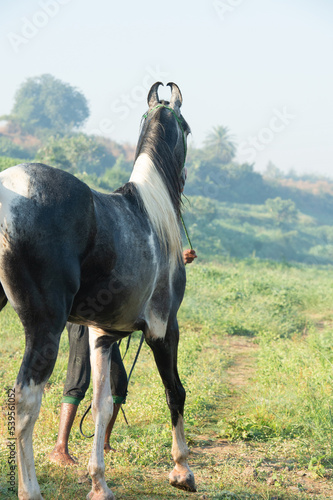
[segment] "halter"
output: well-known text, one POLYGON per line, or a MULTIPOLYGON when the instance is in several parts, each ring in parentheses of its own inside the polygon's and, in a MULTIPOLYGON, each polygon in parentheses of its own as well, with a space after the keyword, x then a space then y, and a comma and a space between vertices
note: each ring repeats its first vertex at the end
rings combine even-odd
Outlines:
POLYGON ((187 146, 185 134, 181 121, 173 109, 169 106, 162 104, 158 104, 148 111, 143 115, 143 119, 146 119, 150 113, 154 110, 158 108, 165 108, 172 112, 177 121, 182 133, 183 142, 185 154, 184 163, 183 167, 184 169, 187 152, 187 146))

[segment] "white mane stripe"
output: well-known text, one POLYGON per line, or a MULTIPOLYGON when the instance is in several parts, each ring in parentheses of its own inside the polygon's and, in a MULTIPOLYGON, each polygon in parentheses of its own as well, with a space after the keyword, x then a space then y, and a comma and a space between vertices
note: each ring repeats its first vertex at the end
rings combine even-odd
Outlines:
POLYGON ((180 230, 176 214, 167 189, 153 162, 146 153, 141 153, 135 162, 131 176, 129 180, 134 183, 141 197, 151 223, 156 232, 163 249, 168 248, 173 261, 174 262, 181 258, 181 239, 180 230))

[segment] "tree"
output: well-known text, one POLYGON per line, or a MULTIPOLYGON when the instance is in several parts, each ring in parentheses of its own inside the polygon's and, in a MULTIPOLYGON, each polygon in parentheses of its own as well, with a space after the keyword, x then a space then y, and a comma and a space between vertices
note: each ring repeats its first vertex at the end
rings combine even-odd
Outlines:
POLYGON ((279 197, 273 199, 267 199, 265 204, 268 209, 273 215, 276 220, 277 220, 278 224, 289 223, 293 223, 297 221, 298 217, 298 212, 295 204, 291 199, 284 200, 279 197))
POLYGON ((17 124, 25 131, 29 133, 35 133, 43 129, 47 129, 61 134, 70 132, 74 128, 80 127, 89 116, 89 110, 87 101, 84 95, 74 87, 48 74, 45 74, 40 76, 27 79, 20 87, 16 93, 14 105, 11 114, 8 119, 15 124, 17 124))
POLYGON ((274 180, 283 178, 284 176, 283 172, 271 161, 269 161, 266 167, 266 169, 263 175, 268 179, 270 179, 274 180))
POLYGON ((105 170, 104 175, 100 178, 99 183, 100 187, 113 191, 125 184, 129 179, 130 175, 129 171, 131 167, 131 163, 125 160, 122 153, 117 159, 113 167, 105 170))
POLYGON ((20 145, 15 143, 7 137, 0 134, 0 156, 25 159, 33 159, 34 155, 29 149, 25 148, 20 145))
POLYGON ((36 160, 64 169, 72 173, 85 172, 88 174, 96 174, 98 177, 104 174, 105 170, 113 166, 115 162, 115 157, 95 138, 81 133, 69 136, 59 137, 51 137, 37 153, 36 160))
POLYGON ((205 141, 205 148, 211 157, 219 161, 224 164, 227 164, 231 162, 235 156, 237 148, 230 135, 229 128, 222 126, 215 126, 212 131, 207 137, 205 141))

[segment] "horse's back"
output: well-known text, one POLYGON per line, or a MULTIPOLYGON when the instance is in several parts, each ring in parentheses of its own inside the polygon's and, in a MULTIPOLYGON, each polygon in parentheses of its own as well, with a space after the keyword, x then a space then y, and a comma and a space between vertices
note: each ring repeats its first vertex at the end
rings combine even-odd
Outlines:
POLYGON ((29 200, 37 206, 50 206, 52 205, 60 207, 70 203, 73 205, 73 201, 79 202, 83 199, 92 198, 90 188, 84 183, 68 172, 39 163, 24 163, 8 168, 0 173, 0 204, 4 203, 7 199, 13 201, 16 197, 17 201, 29 200), (71 195, 75 195, 75 200, 71 199, 71 195))
POLYGON ((39 309, 43 302, 45 306, 45 314, 50 314, 51 309, 65 309, 68 315, 69 302, 79 287, 80 275, 80 264, 94 236, 94 208, 90 189, 85 184, 66 172, 40 164, 21 164, 0 173, 0 280, 8 298, 17 309, 25 310, 32 307, 39 309), (66 305, 60 303, 65 300, 66 305))
POLYGON ((0 173, 0 214, 1 234, 7 233, 12 241, 33 239, 35 244, 40 240, 49 240, 55 244, 57 240, 67 238, 71 232, 72 237, 81 236, 88 232, 94 218, 94 211, 91 191, 88 186, 67 172, 38 163, 22 164, 10 168, 0 173))

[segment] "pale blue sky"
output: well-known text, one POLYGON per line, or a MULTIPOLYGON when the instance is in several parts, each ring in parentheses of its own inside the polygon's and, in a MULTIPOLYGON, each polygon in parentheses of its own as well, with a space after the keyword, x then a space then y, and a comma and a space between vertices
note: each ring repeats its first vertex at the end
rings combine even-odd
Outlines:
MULTIPOLYGON (((2 0, 0 38, 2 68, 1 77, 0 114, 10 112, 16 88, 28 77, 49 73, 79 88, 90 102, 91 116, 85 128, 87 132, 98 132, 121 142, 136 142, 141 115, 145 112, 147 88, 157 80, 177 82, 183 93, 183 113, 192 128, 192 142, 199 146, 214 125, 228 126, 239 146, 239 161, 255 162, 257 170, 263 170, 270 159, 284 171, 294 168, 297 172, 316 173, 333 176, 333 94, 333 2, 329 0, 184 0, 161 2, 150 0, 119 2, 103 0, 2 0)), ((161 96, 168 96, 167 90, 161 89, 161 96)))

